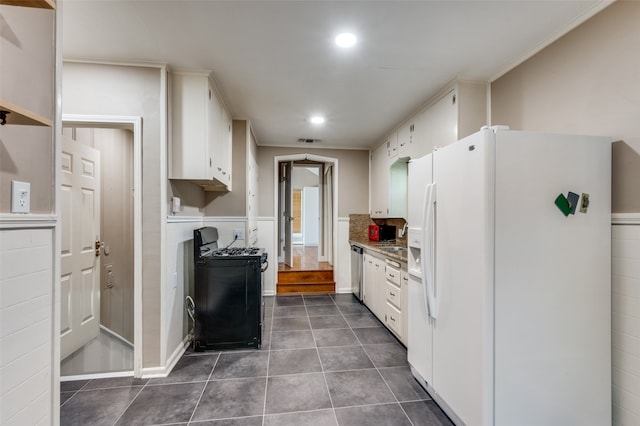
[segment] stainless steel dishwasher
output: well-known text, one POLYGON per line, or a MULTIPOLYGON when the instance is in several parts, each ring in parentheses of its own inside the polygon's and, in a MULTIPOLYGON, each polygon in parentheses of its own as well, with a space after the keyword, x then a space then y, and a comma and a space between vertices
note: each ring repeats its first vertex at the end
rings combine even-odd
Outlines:
POLYGON ((353 294, 362 302, 363 296, 363 248, 359 246, 355 245, 351 245, 351 285, 353 294))

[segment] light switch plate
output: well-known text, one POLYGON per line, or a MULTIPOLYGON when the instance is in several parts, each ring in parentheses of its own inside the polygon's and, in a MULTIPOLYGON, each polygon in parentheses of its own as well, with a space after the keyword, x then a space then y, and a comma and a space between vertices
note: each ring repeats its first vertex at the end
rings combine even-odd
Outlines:
POLYGON ((30 183, 26 182, 16 181, 12 181, 11 210, 12 213, 30 213, 30 183))
POLYGON ((180 213, 181 207, 181 199, 178 197, 172 197, 172 213, 176 214, 179 213, 180 213))

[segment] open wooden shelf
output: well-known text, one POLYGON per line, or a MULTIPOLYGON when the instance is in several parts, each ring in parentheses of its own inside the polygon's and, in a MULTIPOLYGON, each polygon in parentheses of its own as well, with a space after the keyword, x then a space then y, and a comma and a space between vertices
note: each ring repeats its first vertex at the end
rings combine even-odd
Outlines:
POLYGON ((47 9, 55 9, 56 7, 55 1, 51 0, 0 0, 0 4, 6 5, 27 7, 47 9))
MULTIPOLYGON (((31 125, 52 127, 53 123, 52 120, 37 114, 19 106, 11 103, 0 98, 0 111, 7 111, 10 113, 6 115, 6 124, 23 125, 31 125)), ((0 0, 1 2, 6 0, 0 0)))

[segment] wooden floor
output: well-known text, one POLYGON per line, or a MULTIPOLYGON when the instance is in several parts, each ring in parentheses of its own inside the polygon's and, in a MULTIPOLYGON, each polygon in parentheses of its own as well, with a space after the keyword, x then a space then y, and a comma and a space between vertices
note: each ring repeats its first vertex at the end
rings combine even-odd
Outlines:
POLYGON ((327 262, 318 262, 318 248, 314 247, 298 245, 293 245, 293 265, 290 266, 280 263, 278 267, 278 281, 276 287, 277 294, 312 294, 331 293, 335 292, 335 282, 333 276, 333 267, 327 262))
POLYGON ((293 265, 289 266, 279 262, 278 269, 280 271, 287 271, 332 270, 332 266, 327 262, 318 262, 318 247, 298 245, 293 245, 293 265))

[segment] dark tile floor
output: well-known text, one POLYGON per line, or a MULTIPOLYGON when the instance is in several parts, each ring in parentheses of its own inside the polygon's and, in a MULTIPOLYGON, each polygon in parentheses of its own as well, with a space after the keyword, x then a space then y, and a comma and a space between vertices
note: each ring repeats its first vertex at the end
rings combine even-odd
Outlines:
POLYGON ((406 359, 406 350, 367 309, 350 295, 318 295, 314 296, 283 296, 266 298, 266 306, 263 346, 260 350, 186 353, 168 377, 153 379, 119 378, 61 383, 61 425, 209 425, 214 426, 285 425, 393 425, 436 426, 452 424, 412 377, 406 359))

